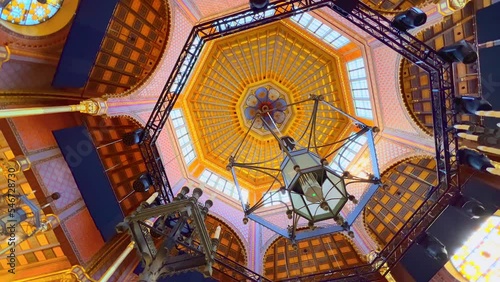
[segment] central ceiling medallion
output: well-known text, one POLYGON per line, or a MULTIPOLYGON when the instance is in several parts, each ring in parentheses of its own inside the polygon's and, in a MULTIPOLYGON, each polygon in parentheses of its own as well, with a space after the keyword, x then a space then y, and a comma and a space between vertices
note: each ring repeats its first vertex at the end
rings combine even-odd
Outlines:
POLYGON ((284 129, 292 114, 291 110, 287 106, 290 102, 287 95, 284 95, 285 91, 278 87, 272 83, 265 83, 267 84, 248 88, 245 96, 244 94, 244 103, 242 103, 242 108, 244 120, 244 124, 254 132, 262 136, 271 134, 263 124, 265 122, 272 127, 281 131, 284 129), (262 119, 254 119, 258 113, 264 118, 262 119))

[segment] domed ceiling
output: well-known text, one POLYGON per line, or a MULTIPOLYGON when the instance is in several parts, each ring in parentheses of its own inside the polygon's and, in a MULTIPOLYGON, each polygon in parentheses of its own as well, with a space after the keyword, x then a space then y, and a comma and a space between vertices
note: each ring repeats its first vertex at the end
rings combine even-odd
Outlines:
MULTIPOLYGON (((238 148, 242 140, 247 140, 239 150, 237 162, 242 163, 252 162, 267 167, 279 168, 282 158, 280 149, 272 134, 256 119, 254 126, 249 130, 256 112, 272 110, 264 115, 278 136, 290 136, 298 141, 308 126, 313 108, 313 101, 289 107, 285 106, 308 99, 311 94, 324 96, 324 100, 349 113, 353 112, 345 82, 345 64, 340 53, 288 21, 282 21, 219 39, 206 45, 201 59, 185 92, 182 96, 182 106, 198 157, 198 164, 230 179, 231 175, 226 169, 230 158, 238 148)), ((316 139, 319 144, 327 144, 346 137, 353 130, 345 117, 320 103, 316 129, 316 139)), ((250 170, 237 170, 238 180, 242 186, 248 189, 258 190, 268 188, 272 178, 261 172, 250 170)), ((320 148, 319 155, 328 148, 320 148)))

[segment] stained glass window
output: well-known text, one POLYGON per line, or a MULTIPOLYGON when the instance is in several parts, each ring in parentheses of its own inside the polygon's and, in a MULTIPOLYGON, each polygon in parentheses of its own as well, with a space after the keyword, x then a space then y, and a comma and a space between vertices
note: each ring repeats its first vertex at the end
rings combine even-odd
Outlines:
POLYGON ((44 22, 53 17, 62 6, 63 0, 0 0, 0 9, 1 11, 0 18, 11 23, 22 25, 36 25, 44 22))
POLYGON ((500 281, 500 216, 493 216, 486 220, 480 227, 451 258, 451 262, 456 269, 460 272, 465 279, 474 282, 500 281))

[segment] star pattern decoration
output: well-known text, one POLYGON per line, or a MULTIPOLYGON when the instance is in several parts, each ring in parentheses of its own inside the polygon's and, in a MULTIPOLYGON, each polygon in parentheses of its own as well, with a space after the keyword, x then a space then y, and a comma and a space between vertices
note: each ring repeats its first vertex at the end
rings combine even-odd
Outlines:
POLYGON ((264 120, 270 127, 282 125, 285 121, 288 114, 286 110, 287 103, 276 89, 270 88, 260 87, 253 93, 248 96, 245 103, 246 107, 244 113, 245 118, 250 121, 254 122, 254 128, 259 129, 265 128, 262 119, 255 119, 257 114, 261 114, 264 120))

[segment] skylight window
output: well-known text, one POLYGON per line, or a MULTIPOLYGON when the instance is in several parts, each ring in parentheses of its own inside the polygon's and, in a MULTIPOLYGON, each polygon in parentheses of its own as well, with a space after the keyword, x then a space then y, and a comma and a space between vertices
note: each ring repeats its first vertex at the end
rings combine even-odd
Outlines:
POLYGON ((177 138, 185 161, 186 165, 189 165, 196 157, 191 139, 187 130, 182 112, 180 109, 173 109, 170 114, 177 138))
MULTIPOLYGON (((199 180, 204 183, 211 188, 215 189, 225 194, 230 197, 239 201, 238 189, 236 187, 233 183, 206 169, 200 174, 199 180)), ((242 194, 243 201, 245 204, 248 200, 249 190, 242 188, 241 190, 242 194)))
POLYGON ((296 22, 307 30, 315 35, 321 39, 325 42, 332 45, 335 49, 339 49, 346 45, 350 43, 349 39, 348 39, 328 26, 324 24, 306 12, 294 16, 290 18, 296 22))
MULTIPOLYGON (((346 146, 341 148, 330 164, 330 167, 335 171, 339 173, 343 173, 361 149, 367 142, 367 137, 364 135, 360 135, 346 146)), ((353 138, 354 133, 349 136, 353 138)))
POLYGON ((372 105, 371 104, 370 97, 368 89, 368 84, 365 66, 364 64, 363 57, 358 59, 354 60, 347 63, 347 67, 351 89, 353 99, 355 108, 356 116, 368 119, 373 119, 372 105))
POLYGON ((290 199, 288 193, 283 194, 283 193, 276 191, 270 191, 263 194, 263 202, 265 207, 268 207, 281 204, 290 202, 290 199))
POLYGON ((223 31, 250 23, 262 18, 268 18, 274 15, 276 11, 273 4, 272 4, 267 7, 267 9, 263 12, 256 13, 252 11, 247 12, 245 16, 240 15, 226 18, 226 19, 219 21, 215 21, 214 26, 219 31, 223 31))
POLYGON ((179 94, 183 88, 178 86, 183 86, 187 77, 183 76, 186 72, 190 72, 193 68, 197 60, 196 59, 201 51, 203 44, 204 44, 200 37, 201 36, 196 35, 191 45, 190 46, 188 51, 182 62, 182 64, 174 80, 170 89, 171 93, 179 94))

